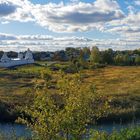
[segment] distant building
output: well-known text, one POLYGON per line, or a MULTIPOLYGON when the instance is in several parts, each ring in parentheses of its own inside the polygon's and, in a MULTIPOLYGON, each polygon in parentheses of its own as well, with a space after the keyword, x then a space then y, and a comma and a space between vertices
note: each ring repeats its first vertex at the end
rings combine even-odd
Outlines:
POLYGON ((0 60, 0 67, 5 67, 6 68, 16 66, 30 64, 34 63, 34 59, 31 51, 29 50, 31 49, 28 49, 25 55, 25 56, 24 58, 22 53, 20 53, 18 54, 18 58, 16 58, 12 59, 8 57, 6 52, 4 52, 4 53, 0 60))

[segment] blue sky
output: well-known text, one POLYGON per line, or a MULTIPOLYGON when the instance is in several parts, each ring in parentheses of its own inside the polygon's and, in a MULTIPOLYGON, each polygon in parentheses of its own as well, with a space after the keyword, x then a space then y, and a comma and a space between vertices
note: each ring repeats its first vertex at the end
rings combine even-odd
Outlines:
MULTIPOLYGON (((116 34, 115 36, 111 34, 105 33, 104 35, 97 30, 82 32, 63 33, 58 33, 50 31, 47 29, 33 22, 28 22, 24 23, 16 21, 17 22, 13 21, 12 21, 8 24, 0 24, 0 32, 14 34, 19 35, 24 34, 22 35, 30 34, 28 35, 32 34, 30 35, 37 34, 43 34, 59 36, 66 35, 70 36, 71 35, 78 36, 82 36, 98 38, 107 38, 107 35, 109 38, 116 37, 116 34)), ((31 0, 32 3, 37 4, 42 4, 42 5, 50 3, 57 3, 59 4, 60 2, 64 2, 64 4, 68 4, 72 1, 66 0, 62 0, 64 1, 58 0, 31 0)), ((125 13, 127 10, 125 2, 121 0, 118 0, 118 2, 122 8, 125 13)), ((95 1, 96 0, 82 0, 81 2, 91 3, 95 1)), ((133 0, 127 0, 131 2, 133 0)))
POLYGON ((67 47, 81 47, 97 45, 102 49, 112 48, 115 49, 135 49, 140 47, 139 38, 140 33, 140 29, 139 25, 140 21, 140 0, 76 0, 62 0, 64 1, 56 0, 0 0, 0 50, 24 50, 27 46, 34 50, 56 50, 63 49, 67 47), (48 42, 48 36, 53 38, 54 44, 49 40, 48 42), (13 36, 14 40, 11 40, 11 36, 13 36))

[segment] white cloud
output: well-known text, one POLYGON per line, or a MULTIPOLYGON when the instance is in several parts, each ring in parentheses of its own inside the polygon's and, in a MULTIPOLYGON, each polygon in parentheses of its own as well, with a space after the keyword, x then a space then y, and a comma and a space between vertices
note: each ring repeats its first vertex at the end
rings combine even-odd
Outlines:
POLYGON ((127 36, 127 40, 126 38, 118 39, 93 39, 82 37, 74 37, 76 36, 70 37, 57 37, 45 35, 22 35, 18 36, 5 34, 0 34, 0 50, 7 51, 24 51, 28 48, 29 48, 34 51, 50 51, 63 50, 67 47, 91 47, 96 45, 97 46, 102 50, 109 48, 111 48, 117 50, 133 49, 140 48, 140 37, 136 36, 138 37, 132 38, 131 36, 127 36))
POLYGON ((134 1, 135 5, 140 6, 140 1, 139 0, 135 0, 137 1, 134 1))
POLYGON ((2 21, 1 24, 9 24, 11 22, 7 21, 2 21))
MULTIPOLYGON (((6 24, 14 20, 14 21, 27 22, 32 21, 36 24, 37 23, 41 26, 55 32, 67 32, 88 31, 96 29, 102 32, 106 32, 117 33, 123 36, 124 33, 130 34, 132 33, 133 34, 139 32, 140 14, 140 12, 135 10, 135 6, 129 5, 128 8, 129 12, 128 15, 124 15, 124 14, 116 0, 96 0, 95 2, 89 3, 80 2, 79 0, 71 0, 71 3, 63 4, 65 3, 61 2, 58 4, 53 3, 43 4, 45 5, 31 3, 29 0, 0 0, 0 16, 1 22, 2 24, 6 24)), ((137 0, 133 2, 138 5, 140 1, 137 0)))
MULTIPOLYGON (((103 29, 104 23, 109 22, 113 20, 117 20, 124 17, 124 13, 121 10, 117 2, 113 0, 96 0, 95 2, 91 3, 86 3, 75 0, 72 2, 64 5, 63 2, 62 2, 58 4, 53 3, 43 4, 45 5, 37 4, 33 4, 28 0, 2 0, 2 4, 6 4, 6 9, 4 14, 3 12, 3 16, 2 19, 7 21, 11 21, 13 20, 23 22, 33 21, 43 27, 55 32, 69 32, 82 31, 86 31, 95 29, 99 29, 99 31, 102 27, 103 29), (8 9, 9 6, 9 11, 8 9)), ((3 9, 5 7, 2 5, 3 9)), ((4 12, 4 10, 0 10, 2 11, 4 12)))
POLYGON ((124 15, 122 11, 121 11, 117 2, 110 0, 98 0, 93 3, 86 3, 80 2, 75 4, 71 4, 65 5, 62 3, 58 4, 50 3, 46 5, 35 5, 33 11, 32 9, 32 14, 33 14, 38 24, 55 32, 65 32, 82 31, 86 31, 94 29, 100 29, 100 27, 102 27, 104 23, 114 20, 116 20, 124 17, 124 15))
POLYGON ((16 36, 8 34, 0 33, 0 41, 3 40, 16 40, 18 38, 16 36))
POLYGON ((0 13, 2 20, 11 21, 18 21, 23 22, 34 21, 33 16, 30 11, 32 10, 33 6, 33 4, 27 0, 1 0, 0 3, 0 13))
MULTIPOLYGON (((16 51, 22 48, 30 47, 34 50, 52 50, 63 49, 66 47, 82 47, 87 45, 91 46, 92 45, 99 45, 100 48, 107 48, 111 47, 116 49, 118 48, 122 49, 127 48, 132 49, 140 46, 138 39, 140 40, 140 29, 139 25, 140 21, 140 11, 136 10, 133 2, 133 6, 129 4, 128 9, 128 14, 124 14, 116 0, 97 0, 91 3, 85 3, 78 0, 73 0, 69 3, 65 4, 61 1, 59 4, 53 3, 43 4, 45 5, 31 3, 31 1, 27 0, 0 0, 0 22, 5 25, 11 21, 27 22, 32 21, 36 24, 36 23, 41 26, 55 32, 67 32, 86 31, 90 31, 96 29, 102 32, 108 32, 121 35, 120 36, 125 39, 121 40, 109 40, 111 39, 105 40, 95 40, 86 38, 72 37, 57 37, 39 35, 29 36, 30 35, 24 36, 19 36, 0 34, 0 49, 6 49, 15 48, 16 51), (126 45, 126 40, 130 39, 130 37, 134 39, 130 43, 130 45, 126 45), (2 47, 5 45, 7 47, 2 47)), ((136 5, 140 5, 138 0, 134 1, 136 5)))
POLYGON ((31 48, 32 50, 39 51, 54 51, 64 49, 67 47, 83 47, 89 45, 90 45, 93 40, 88 38, 82 37, 56 37, 45 35, 19 35, 19 36, 4 34, 0 34, 0 50, 9 51, 9 50, 14 51, 19 51, 26 50, 26 48, 31 48))
POLYGON ((114 11, 121 8, 119 6, 117 2, 118 1, 110 0, 96 0, 94 4, 96 6, 94 7, 98 7, 96 8, 104 11, 114 11))
MULTIPOLYGON (((127 36, 131 37, 130 36, 133 38, 139 36, 140 36, 140 25, 139 27, 140 19, 140 11, 135 11, 134 7, 132 7, 130 11, 126 17, 120 20, 114 21, 112 21, 107 24, 106 25, 106 29, 104 31, 112 33, 118 34, 122 37, 129 37, 127 36)), ((140 40, 140 37, 139 38, 140 40)))

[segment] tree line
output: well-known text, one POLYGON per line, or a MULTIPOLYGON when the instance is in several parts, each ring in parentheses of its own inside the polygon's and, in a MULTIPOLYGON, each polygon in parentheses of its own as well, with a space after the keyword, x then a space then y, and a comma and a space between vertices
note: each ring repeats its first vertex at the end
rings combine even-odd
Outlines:
MULTIPOLYGON (((100 49, 96 46, 91 47, 93 48, 83 47, 85 48, 75 48, 69 47, 64 50, 63 50, 52 52, 45 51, 41 52, 33 52, 34 59, 37 61, 43 60, 56 61, 74 61, 85 62, 89 61, 95 63, 93 64, 98 64, 115 65, 140 65, 140 49, 134 50, 130 50, 116 51, 111 49, 103 50, 98 50, 100 49)), ((18 53, 16 52, 10 51, 9 53, 8 51, 8 56, 11 58, 17 57, 18 53)), ((0 52, 0 56, 1 58, 3 53, 1 50, 0 52)), ((24 52, 23 52, 24 54, 26 53, 24 52)))
POLYGON ((80 52, 81 50, 79 57, 79 59, 83 59, 83 61, 89 61, 96 64, 100 64, 115 65, 140 65, 140 50, 133 50, 129 51, 131 50, 121 51, 115 51, 111 49, 106 50, 102 51, 100 51, 98 47, 94 46, 96 47, 92 47, 92 49, 86 48, 81 49, 80 52))
POLYGON ((110 49, 103 51, 98 51, 100 50, 96 47, 93 47, 91 51, 90 60, 95 63, 99 63, 113 65, 127 65, 125 66, 130 65, 140 65, 140 50, 128 51, 129 50, 123 51, 114 51, 111 49, 110 49))

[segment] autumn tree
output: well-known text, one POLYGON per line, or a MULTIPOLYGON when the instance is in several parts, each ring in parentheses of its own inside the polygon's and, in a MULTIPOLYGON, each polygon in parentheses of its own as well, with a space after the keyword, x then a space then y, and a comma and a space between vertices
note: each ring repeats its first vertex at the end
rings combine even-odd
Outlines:
POLYGON ((95 90, 94 86, 90 85, 85 87, 86 86, 82 86, 80 75, 75 74, 72 78, 67 76, 65 76, 62 74, 60 80, 59 78, 57 86, 58 90, 54 92, 48 89, 47 86, 42 89, 36 89, 35 93, 33 94, 35 95, 33 104, 25 107, 23 110, 27 117, 23 117, 19 119, 19 121, 25 124, 30 128, 32 129, 35 135, 33 136, 41 140, 47 139, 49 140, 53 139, 54 140, 73 139, 73 138, 77 139, 81 139, 83 135, 87 133, 87 127, 89 123, 93 124, 96 120, 102 116, 106 115, 106 110, 109 108, 107 100, 98 93, 95 90))

